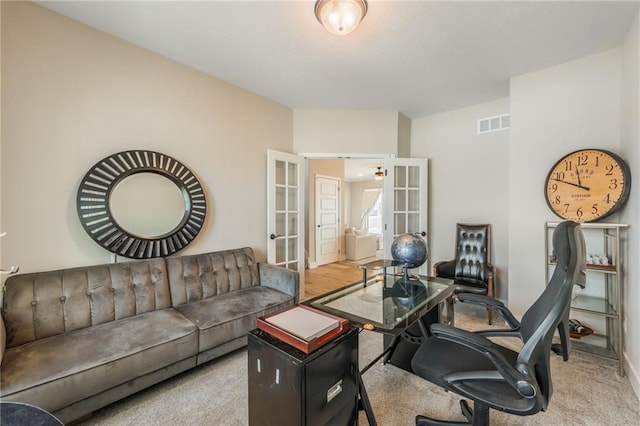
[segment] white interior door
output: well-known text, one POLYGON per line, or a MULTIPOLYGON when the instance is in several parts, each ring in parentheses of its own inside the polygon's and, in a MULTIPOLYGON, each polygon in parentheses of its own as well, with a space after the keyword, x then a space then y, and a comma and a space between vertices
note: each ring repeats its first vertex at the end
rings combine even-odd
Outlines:
MULTIPOLYGON (((385 223, 383 232, 384 258, 391 258, 391 246, 395 237, 403 233, 420 234, 428 244, 428 160, 416 158, 387 158, 385 161, 386 175, 384 179, 383 204, 383 219, 385 223)), ((429 267, 429 260, 419 268, 418 273, 422 275, 428 275, 429 267)))
POLYGON ((267 150, 267 262, 300 272, 300 298, 304 297, 304 270, 305 266, 304 255, 304 159, 296 155, 271 150, 267 150))
POLYGON ((339 261, 340 236, 339 232, 340 228, 340 179, 333 177, 317 175, 315 183, 316 193, 316 210, 315 214, 316 222, 316 265, 318 266, 339 261))

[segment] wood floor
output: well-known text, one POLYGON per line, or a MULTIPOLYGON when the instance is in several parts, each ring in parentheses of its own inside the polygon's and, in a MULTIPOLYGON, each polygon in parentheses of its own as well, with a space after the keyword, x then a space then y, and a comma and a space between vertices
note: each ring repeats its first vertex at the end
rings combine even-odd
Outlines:
POLYGON ((304 299, 308 299, 325 293, 353 282, 362 280, 362 270, 358 266, 351 263, 343 262, 337 262, 305 270, 305 290, 304 299))

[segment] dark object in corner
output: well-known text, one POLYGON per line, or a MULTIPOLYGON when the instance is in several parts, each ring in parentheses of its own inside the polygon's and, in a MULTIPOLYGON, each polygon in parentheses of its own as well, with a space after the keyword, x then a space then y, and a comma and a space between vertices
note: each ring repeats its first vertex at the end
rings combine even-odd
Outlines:
POLYGON ((562 344, 556 343, 551 345, 551 351, 555 353, 556 355, 563 356, 564 352, 563 349, 562 344))
POLYGON ((21 426, 25 425, 34 426, 62 426, 63 424, 56 417, 44 410, 33 405, 17 402, 12 402, 0 401, 0 423, 4 426, 21 426))

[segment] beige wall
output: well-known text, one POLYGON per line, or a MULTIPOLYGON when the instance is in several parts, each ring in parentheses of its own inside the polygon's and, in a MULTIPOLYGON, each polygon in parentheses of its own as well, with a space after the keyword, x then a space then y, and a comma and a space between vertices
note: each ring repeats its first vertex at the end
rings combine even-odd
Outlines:
POLYGON ((625 343, 626 347, 627 366, 626 370, 637 395, 640 395, 640 324, 640 285, 640 218, 640 192, 638 188, 640 173, 640 13, 636 18, 623 47, 622 57, 621 112, 621 142, 620 153, 627 161, 631 169, 632 179, 632 192, 627 205, 621 213, 621 222, 630 224, 628 231, 628 248, 629 257, 626 269, 627 273, 627 292, 624 309, 626 319, 624 325, 627 330, 625 343))
POLYGON ((19 264, 24 272, 108 262, 111 255, 91 240, 78 221, 75 208, 76 191, 80 180, 89 167, 105 156, 124 150, 147 149, 165 153, 181 161, 195 173, 205 188, 208 205, 208 216, 201 234, 183 253, 251 246, 264 258, 266 247, 266 199, 265 195, 266 149, 292 151, 292 110, 266 99, 90 28, 31 3, 2 1, 2 227, 10 233, 2 242, 4 264, 19 264))
POLYGON ((411 126, 412 124, 411 119, 402 114, 399 114, 398 119, 398 149, 397 156, 401 158, 409 158, 411 155, 411 126))
MULTIPOLYGON (((0 169, 0 233, 3 232, 2 211, 2 174, 0 169)), ((0 268, 3 268, 4 266, 2 254, 2 242, 0 239, 0 268)), ((2 136, 0 130, 0 166, 2 163, 2 136)), ((0 82, 2 78, 2 53, 0 48, 0 82)), ((2 102, 0 101, 0 129, 2 129, 2 102)), ((2 7, 0 7, 0 33, 1 35, 2 29, 2 7)), ((2 95, 2 86, 0 83, 0 99, 2 95)), ((3 279, 1 279, 0 284, 3 283, 3 279)), ((0 37, 0 43, 2 39, 0 35, 0 37)))
POLYGON ((301 154, 361 154, 377 156, 382 155, 398 155, 398 127, 399 113, 391 111, 355 111, 333 110, 293 110, 293 129, 294 151, 301 154))
POLYGON ((607 149, 620 154, 629 164, 634 182, 628 203, 619 213, 605 219, 605 222, 630 223, 626 245, 629 256, 626 281, 624 357, 628 363, 626 371, 636 393, 640 395, 640 315, 636 307, 640 302, 640 292, 638 288, 640 256, 640 203, 638 199, 637 178, 640 174, 640 68, 639 25, 637 17, 622 47, 518 77, 511 80, 511 102, 512 124, 509 157, 510 164, 521 164, 528 159, 536 159, 527 164, 527 174, 522 173, 522 168, 512 167, 509 174, 510 185, 509 198, 509 307, 520 314, 543 289, 544 267, 533 267, 529 254, 533 246, 536 254, 535 265, 544 265, 542 227, 544 222, 559 220, 546 206, 541 185, 549 169, 561 156, 574 150, 591 147, 607 149))
POLYGON ((411 128, 411 156, 429 158, 429 259, 432 264, 438 261, 451 259, 455 252, 455 235, 456 223, 488 223, 492 225, 492 262, 496 268, 496 297, 507 300, 507 263, 509 255, 507 247, 507 220, 508 168, 509 130, 477 135, 477 120, 509 112, 509 98, 504 98, 495 101, 413 120, 411 128))
MULTIPOLYGON (((593 147, 620 152, 620 96, 621 48, 607 51, 511 79, 511 137, 509 143, 509 194, 508 198, 509 224, 509 295, 508 304, 515 313, 522 314, 542 292, 545 287, 543 222, 560 220, 546 205, 543 189, 545 178, 556 161, 564 155, 578 149, 593 147)), ((617 222, 620 218, 616 214, 605 221, 617 222)))

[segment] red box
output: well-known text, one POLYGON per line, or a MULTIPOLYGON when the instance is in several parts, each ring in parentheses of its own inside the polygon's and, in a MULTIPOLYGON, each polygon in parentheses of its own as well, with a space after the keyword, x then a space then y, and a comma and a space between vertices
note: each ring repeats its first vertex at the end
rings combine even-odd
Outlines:
POLYGON ((310 307, 302 305, 295 305, 291 307, 262 317, 257 319, 257 327, 284 342, 308 354, 319 348, 325 344, 349 330, 349 321, 343 318, 338 317, 310 307), (307 341, 276 326, 266 321, 267 318, 281 313, 285 311, 296 307, 308 310, 320 315, 322 315, 337 320, 339 324, 337 328, 333 329, 326 333, 309 341, 307 341))

